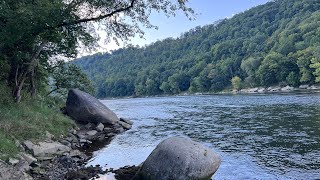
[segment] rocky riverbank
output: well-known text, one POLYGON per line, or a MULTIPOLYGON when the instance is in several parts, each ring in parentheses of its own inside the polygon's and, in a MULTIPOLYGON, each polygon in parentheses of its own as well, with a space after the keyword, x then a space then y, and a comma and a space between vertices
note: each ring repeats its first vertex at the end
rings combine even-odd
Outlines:
POLYGON ((96 99, 88 94, 77 90, 70 90, 64 112, 75 120, 77 127, 70 129, 68 133, 64 136, 56 137, 47 132, 44 140, 40 141, 27 140, 21 143, 17 141, 16 144, 20 149, 20 153, 14 158, 9 158, 8 162, 0 161, 0 179, 8 179, 12 180, 31 179, 88 179, 104 173, 100 167, 84 167, 90 156, 90 153, 103 147, 112 140, 113 137, 131 128, 132 121, 122 118, 118 118, 116 114, 109 109, 96 99))
MULTIPOLYGON (((97 124, 90 123, 82 125, 75 129, 71 129, 67 135, 63 137, 55 137, 49 133, 47 133, 46 141, 38 142, 33 142, 29 140, 21 143, 17 142, 17 145, 20 147, 21 151, 16 158, 10 158, 8 163, 0 161, 0 179, 11 179, 13 180, 28 179, 87 179, 106 173, 99 167, 85 167, 86 162, 90 159, 91 152, 103 147, 112 140, 114 136, 127 130, 121 126, 112 127, 106 127, 101 123, 97 124)), ((124 119, 120 119, 124 122, 130 122, 124 119)), ((131 126, 129 123, 127 127, 131 126)))
POLYGON ((280 92, 287 93, 292 92, 315 91, 320 90, 320 86, 314 85, 302 85, 298 87, 286 86, 280 87, 282 86, 274 86, 266 88, 264 87, 249 88, 238 90, 233 90, 232 93, 246 94, 263 93, 282 93, 280 92))

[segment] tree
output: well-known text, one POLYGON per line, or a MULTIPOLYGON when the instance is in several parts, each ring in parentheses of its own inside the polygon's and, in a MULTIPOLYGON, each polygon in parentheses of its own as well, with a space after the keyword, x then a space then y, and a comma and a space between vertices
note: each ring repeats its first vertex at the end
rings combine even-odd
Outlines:
POLYGON ((56 94, 60 95, 61 96, 66 96, 69 90, 75 88, 79 89, 81 90, 92 94, 94 91, 94 89, 90 81, 87 77, 87 75, 82 72, 80 68, 73 64, 67 63, 63 61, 59 61, 52 65, 52 66, 50 70, 50 78, 52 78, 50 85, 50 90, 47 95, 56 94))
MULTIPOLYGON (((0 2, 0 22, 1 26, 0 33, 0 59, 7 62, 2 64, 10 64, 10 69, 8 81, 13 90, 13 95, 18 103, 21 99, 21 91, 26 86, 30 86, 34 95, 36 87, 35 81, 38 65, 49 61, 51 57, 55 56, 76 57, 78 47, 80 43, 89 50, 96 47, 99 36, 95 32, 94 23, 98 24, 100 29, 105 31, 109 40, 113 39, 115 40, 119 39, 126 41, 137 34, 143 36, 142 26, 149 28, 156 28, 148 20, 149 15, 153 11, 163 12, 168 15, 174 15, 177 10, 182 10, 189 18, 194 12, 186 6, 187 0, 179 0, 175 1, 165 0, 158 1, 150 0, 124 0, 102 1, 98 0, 94 1, 90 0, 23 0, 19 1, 13 0, 5 0, 0 2)), ((46 64, 50 67, 50 62, 46 64)), ((47 66, 42 68, 47 69, 47 66)))
POLYGON ((299 76, 296 72, 290 72, 286 79, 286 80, 288 84, 289 85, 294 87, 298 87, 300 85, 299 76))
POLYGON ((237 76, 236 76, 232 78, 231 81, 233 88, 233 89, 238 90, 242 89, 241 88, 241 78, 237 76))
POLYGON ((311 60, 311 62, 310 67, 314 69, 313 75, 316 77, 315 81, 318 82, 320 82, 320 47, 317 47, 316 49, 315 47, 314 56, 311 60))

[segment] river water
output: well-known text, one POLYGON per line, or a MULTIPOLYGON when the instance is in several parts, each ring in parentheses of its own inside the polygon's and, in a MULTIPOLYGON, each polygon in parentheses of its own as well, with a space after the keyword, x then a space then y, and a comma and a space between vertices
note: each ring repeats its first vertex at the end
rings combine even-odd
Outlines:
POLYGON ((221 166, 212 179, 320 179, 320 93, 310 94, 286 94, 252 95, 215 95, 185 96, 107 100, 101 101, 120 116, 127 118, 134 122, 133 128, 118 136, 106 147, 94 153, 93 158, 89 161, 89 165, 99 164, 106 168, 117 168, 127 165, 138 165, 146 159, 159 142, 171 136, 186 136, 211 148, 221 156, 222 160, 221 166))

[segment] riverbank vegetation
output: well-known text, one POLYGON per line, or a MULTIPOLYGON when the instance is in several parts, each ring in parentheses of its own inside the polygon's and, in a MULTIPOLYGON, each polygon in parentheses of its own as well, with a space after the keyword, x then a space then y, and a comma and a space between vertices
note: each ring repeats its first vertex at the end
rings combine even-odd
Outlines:
POLYGON ((320 81, 320 23, 320 2, 316 0, 277 0, 248 10, 229 19, 221 20, 213 24, 194 28, 177 38, 168 38, 144 47, 131 46, 108 53, 100 53, 78 59, 74 62, 85 71, 93 81, 99 97, 118 96, 133 96, 167 94, 177 94, 183 92, 215 92, 230 88, 234 84, 235 89, 255 87, 284 86, 288 85, 297 87, 302 84, 313 84, 320 81))
POLYGON ((17 145, 16 141, 22 142, 25 140, 29 140, 31 139, 36 141, 44 139, 46 134, 46 131, 58 137, 66 133, 68 129, 72 128, 75 124, 70 118, 66 116, 61 113, 59 107, 63 106, 62 101, 57 99, 51 98, 47 98, 45 99, 40 97, 34 98, 26 97, 22 102, 18 104, 11 98, 9 88, 2 84, 0 86, 0 154, 0 158, 4 159, 7 157, 15 155, 19 151, 19 147, 17 145))
POLYGON ((0 93, 0 156, 9 156, 17 152, 18 148, 15 144, 16 140, 22 141, 28 139, 41 139, 46 131, 56 135, 64 134, 68 128, 74 125, 71 120, 60 112, 61 105, 65 100, 66 95, 69 89, 76 88, 86 92, 93 92, 92 86, 86 75, 82 73, 80 69, 74 65, 66 62, 68 60, 77 56, 79 49, 91 50, 97 47, 99 36, 96 32, 95 25, 104 30, 108 39, 113 39, 125 41, 137 34, 143 36, 142 27, 155 28, 147 19, 152 11, 164 12, 168 16, 173 15, 178 11, 182 11, 189 19, 194 12, 186 6, 187 0, 171 1, 167 0, 161 1, 141 1, 135 0, 117 1, 61 0, 5 0, 0 2, 0 93))

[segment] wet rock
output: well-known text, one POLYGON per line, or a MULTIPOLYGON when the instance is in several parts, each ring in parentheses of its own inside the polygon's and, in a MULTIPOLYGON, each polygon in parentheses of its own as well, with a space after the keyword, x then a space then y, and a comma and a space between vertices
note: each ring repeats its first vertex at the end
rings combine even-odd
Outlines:
POLYGON ((125 118, 120 118, 120 122, 121 121, 128 124, 133 125, 133 122, 125 118))
POLYGON ((100 123, 108 124, 112 125, 117 123, 119 120, 115 113, 108 108, 97 99, 90 95, 86 93, 76 89, 73 89, 69 91, 69 92, 66 104, 66 107, 68 115, 77 121, 81 122, 94 123, 100 123))
POLYGON ((199 143, 193 141, 189 139, 178 137, 173 137, 165 140, 160 143, 143 164, 141 168, 135 177, 135 179, 152 179, 156 180, 169 179, 181 180, 198 179, 210 179, 212 175, 216 172, 221 162, 220 157, 210 149, 206 147, 199 143))
POLYGON ((68 172, 64 177, 64 179, 70 180, 79 179, 90 179, 95 177, 99 177, 99 174, 103 174, 105 173, 101 168, 100 166, 94 166, 96 167, 90 166, 74 171, 68 172))
POLYGON ((109 171, 115 174, 115 178, 121 180, 132 180, 140 168, 139 166, 127 166, 120 168, 116 170, 111 170, 109 171))
POLYGON ((95 129, 99 132, 102 132, 104 129, 104 125, 101 123, 99 123, 96 127, 95 129))
POLYGON ((120 121, 119 123, 124 129, 128 130, 132 128, 132 125, 128 124, 124 122, 120 121))

